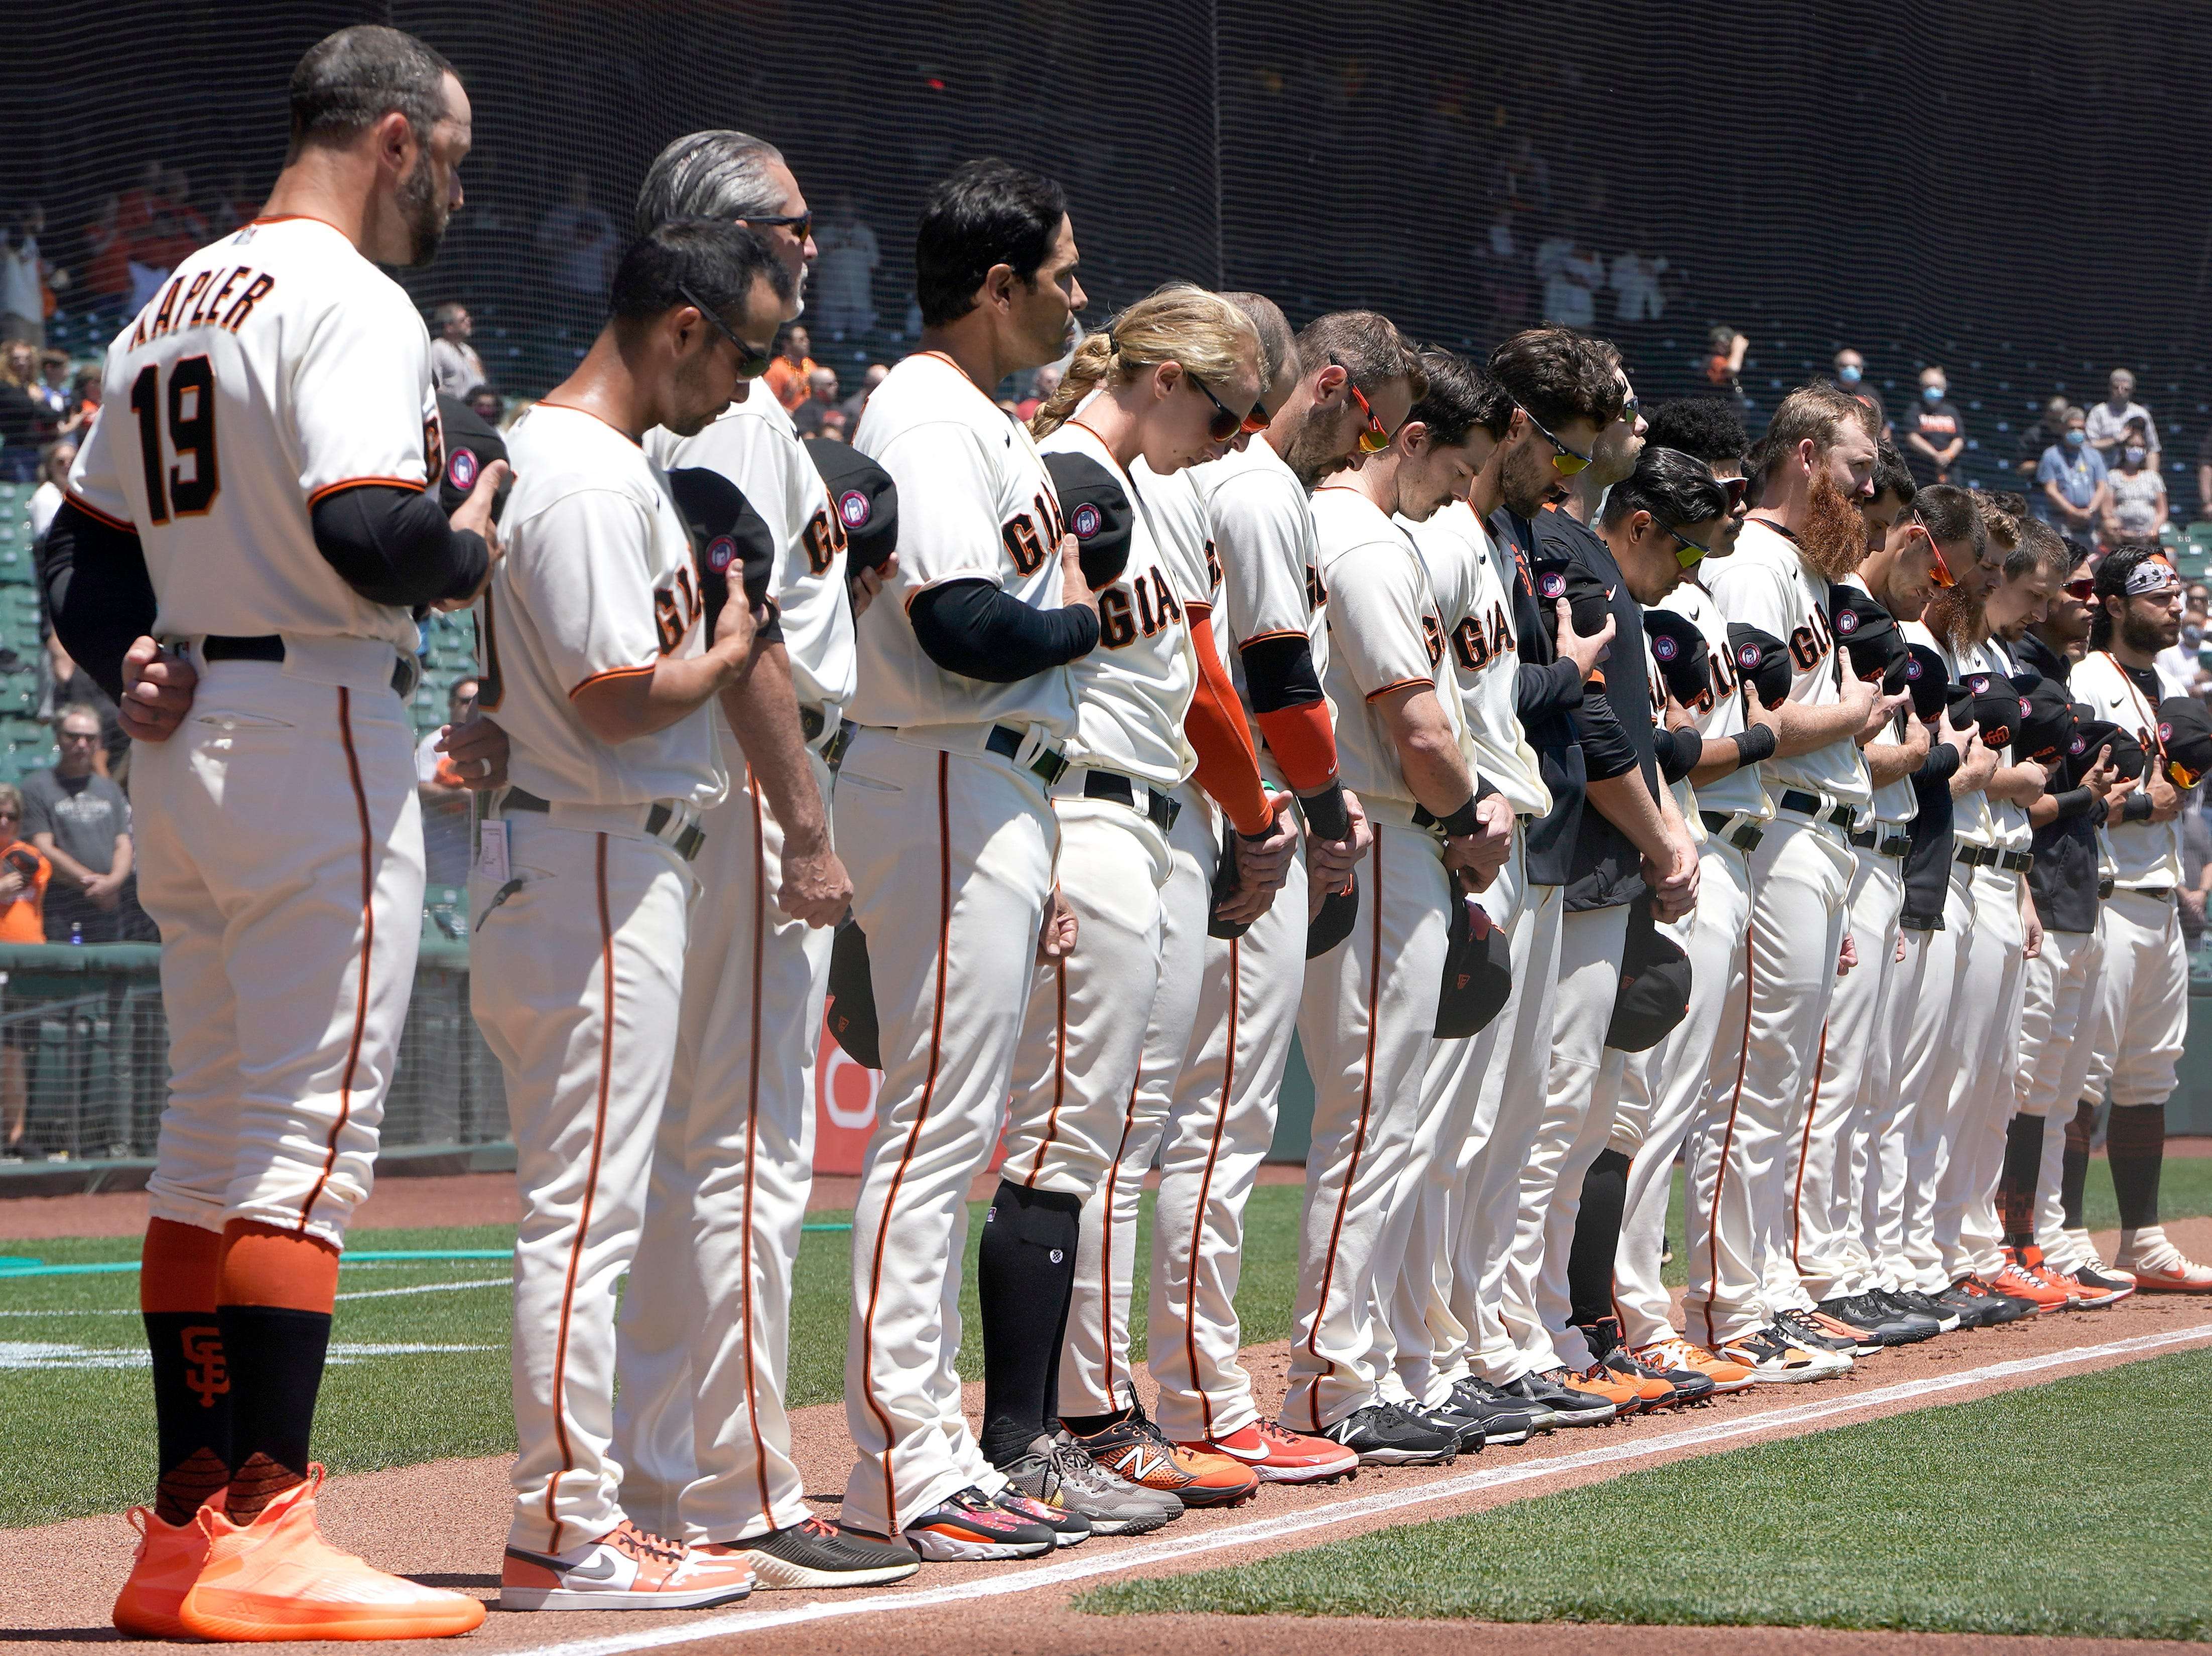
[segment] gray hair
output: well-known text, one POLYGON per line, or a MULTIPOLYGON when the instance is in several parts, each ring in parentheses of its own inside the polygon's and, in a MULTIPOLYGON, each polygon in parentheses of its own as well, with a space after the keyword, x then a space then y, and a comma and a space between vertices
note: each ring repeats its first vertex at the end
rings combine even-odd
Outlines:
POLYGON ((1219 295, 1244 313, 1255 326, 1261 343, 1261 376, 1263 392, 1279 375, 1286 363, 1294 363, 1297 355, 1294 335, 1279 307, 1273 301, 1259 294, 1238 291, 1219 295))
POLYGON ((669 144, 651 164, 638 194, 635 228, 640 235, 677 218, 747 219, 758 215, 774 215, 782 204, 781 193, 768 178, 769 169, 785 164, 781 151, 764 141, 733 130, 710 130, 692 133, 669 144))

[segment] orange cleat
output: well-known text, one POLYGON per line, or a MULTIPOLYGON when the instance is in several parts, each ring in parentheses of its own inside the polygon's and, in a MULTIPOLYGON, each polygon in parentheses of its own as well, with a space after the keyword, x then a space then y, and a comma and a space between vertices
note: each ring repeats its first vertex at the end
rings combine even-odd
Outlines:
POLYGON ((1256 1421, 1224 1437, 1178 1444, 1175 1447, 1194 1455, 1224 1457, 1247 1468, 1260 1482, 1288 1483, 1330 1483, 1358 1475, 1358 1452, 1331 1440, 1292 1433, 1274 1422, 1256 1421))
POLYGON ((1756 1382, 1753 1369, 1724 1358, 1679 1336, 1638 1349, 1632 1354, 1641 1362, 1657 1368, 1686 1370, 1702 1374, 1712 1381, 1715 1393, 1732 1392, 1750 1389, 1756 1382))
POLYGON ((2030 1267, 2021 1258, 2022 1251, 2007 1249, 2004 1267, 1989 1280, 1989 1285, 1999 1292, 2034 1302, 2041 1312, 2073 1309, 2077 1302, 2076 1295, 2030 1267))
POLYGON ((140 1536, 130 1575, 117 1599, 111 1616, 114 1627, 130 1635, 175 1641, 192 1638, 179 1617, 182 1601, 200 1574, 209 1554, 209 1538, 196 1519, 179 1526, 164 1522, 149 1507, 132 1507, 125 1516, 140 1536))
POLYGON ((2162 1227, 2148 1227, 2134 1234, 2131 1244, 2115 1262, 2116 1272, 2131 1275, 2138 1290, 2153 1293, 2212 1293, 2212 1268, 2191 1260, 2165 1236, 2162 1227))
POLYGON ((499 1605, 504 1611, 653 1610, 703 1608, 747 1598, 755 1584, 749 1553, 733 1544, 702 1550, 656 1536, 625 1520, 604 1535, 558 1554, 533 1553, 509 1545, 504 1556, 499 1605))
POLYGON ((1252 1498, 1261 1481, 1256 1472, 1231 1456, 1208 1452, 1195 1452, 1171 1443, 1134 1403, 1126 1416, 1093 1434, 1073 1438, 1100 1468, 1130 1483, 1176 1495, 1188 1508, 1237 1506, 1252 1498))
POLYGON ((209 1541, 205 1564, 181 1601, 179 1619, 189 1635, 220 1641, 401 1639, 452 1635, 471 1631, 484 1621, 485 1605, 471 1596, 428 1587, 380 1570, 326 1544, 317 1530, 314 1500, 324 1474, 318 1464, 305 1482, 274 1499, 251 1524, 240 1526, 211 1505, 196 1516, 209 1541))
POLYGON ((1673 1394, 1673 1388, 1664 1381, 1644 1380, 1637 1376, 1621 1374, 1598 1362, 1584 1371, 1570 1375, 1573 1386, 1584 1392, 1594 1393, 1613 1404, 1619 1416, 1644 1411, 1673 1394))

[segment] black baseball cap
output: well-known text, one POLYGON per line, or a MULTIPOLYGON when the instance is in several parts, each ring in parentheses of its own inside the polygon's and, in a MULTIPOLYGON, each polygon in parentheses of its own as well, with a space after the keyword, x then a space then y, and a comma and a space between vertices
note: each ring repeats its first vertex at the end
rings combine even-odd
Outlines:
MULTIPOLYGON (((699 573, 708 636, 711 638, 727 595, 729 580, 734 573, 750 604, 757 610, 769 603, 777 551, 776 539, 761 514, 735 483, 717 470, 688 466, 666 472, 668 487, 690 531, 695 561, 699 573)), ((756 634, 762 643, 781 639, 780 625, 773 621, 756 634)))
MULTIPOLYGON (((508 454, 502 435, 465 402, 441 393, 436 398, 444 443, 443 464, 438 484, 441 508, 449 516, 465 504, 485 468, 495 461, 507 461, 508 454)), ((495 495, 495 513, 502 507, 514 483, 511 475, 495 495)))
POLYGON ((1043 457, 1058 496, 1066 531, 1076 537, 1085 581, 1095 592, 1112 585, 1127 568, 1135 514, 1121 480, 1090 456, 1062 450, 1043 457))
POLYGON ((1915 715, 1923 720, 1936 719, 1945 708, 1951 683, 1946 665, 1941 654, 1929 646, 1908 642, 1906 659, 1901 673, 1903 687, 1911 691, 1915 715))
POLYGON ((1738 676, 1752 684, 1762 705, 1770 710, 1779 706, 1788 696, 1794 675, 1785 641, 1747 623, 1730 622, 1728 626, 1729 645, 1738 676))
POLYGON ((1311 961, 1335 948, 1349 936, 1358 913, 1359 895, 1356 875, 1348 880, 1344 889, 1326 895, 1310 924, 1305 957, 1311 961))
POLYGON ((1995 749, 2012 746, 2022 725, 2026 710, 2022 698, 2008 676, 1977 670, 1966 675, 1961 681, 1972 697, 1972 713, 1984 745, 1995 749))
POLYGON ((879 1034, 866 937, 859 925, 848 918, 837 926, 828 979, 825 1022, 832 1036, 849 1058, 869 1070, 880 1070, 879 1034))
POLYGON ((884 468, 846 443, 830 438, 810 437, 802 440, 823 480, 832 507, 847 537, 848 564, 856 568, 879 569, 897 549, 897 500, 895 482, 884 468))
POLYGON ((1619 1052, 1642 1052, 1656 1046, 1686 1016, 1692 975, 1687 955, 1672 938, 1656 929, 1648 895, 1632 905, 1615 999, 1605 1044, 1619 1052))
POLYGON ((2066 788, 2078 787, 2097 760, 2100 749, 2110 747, 2112 762, 2119 776, 2131 780, 2142 777, 2148 758, 2136 738, 2114 722, 2101 718, 2087 704, 2074 703, 2072 708, 2075 721, 2075 734, 2068 745, 2068 761, 2063 779, 2066 788))
POLYGON ((2212 770, 2212 714, 2197 698, 2185 695, 2165 698, 2158 706, 2159 736, 2165 750, 2169 778, 2179 788, 2197 787, 2212 770))
POLYGON ((1512 982, 1508 934, 1472 896, 1456 893, 1433 1034, 1437 1039, 1465 1038, 1477 1034, 1493 1020, 1510 998, 1512 982))
POLYGON ((2039 676, 2025 685, 2021 696, 2026 708, 2014 746, 2022 758, 2039 763, 2055 764, 2067 755, 2075 732, 2074 710, 2063 684, 2054 679, 2039 676))
POLYGON ((1644 610, 1643 621, 1650 651, 1670 695, 1686 707, 1711 688, 1710 649, 1703 632, 1689 619, 1662 607, 1644 610))
POLYGON ((1555 605, 1563 597, 1568 602, 1576 633, 1586 635, 1600 631, 1612 611, 1610 593, 1595 575, 1575 560, 1553 553, 1540 553, 1530 560, 1530 578, 1546 633, 1556 644, 1557 625, 1555 605))
POLYGON ((1909 660, 1908 649, 1894 619, 1882 604, 1863 589, 1838 582, 1831 586, 1832 628, 1849 658, 1852 672, 1862 679, 1881 679, 1885 694, 1894 694, 1909 682, 1902 664, 1909 660))

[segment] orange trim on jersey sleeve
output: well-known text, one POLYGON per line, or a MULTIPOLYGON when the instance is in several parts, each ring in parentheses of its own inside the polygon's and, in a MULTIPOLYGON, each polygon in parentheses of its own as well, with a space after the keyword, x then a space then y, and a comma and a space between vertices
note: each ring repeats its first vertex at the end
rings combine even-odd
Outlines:
POLYGON ((641 665, 612 670, 592 675, 574 686, 568 694, 571 700, 589 686, 609 680, 652 674, 656 670, 658 661, 641 665))
POLYGON ((1241 705, 1217 654, 1208 616, 1187 609, 1199 663, 1199 682, 1184 721, 1184 731, 1197 755, 1196 779, 1206 793, 1220 803, 1240 832, 1250 837, 1266 832, 1274 815, 1259 773, 1256 750, 1241 705))
POLYGON ((384 476, 368 476, 339 481, 324 486, 312 492, 307 498, 307 504, 311 508, 322 499, 336 493, 356 488, 377 486, 398 488, 415 492, 422 492, 428 485, 423 481, 384 476))
POLYGON ((1434 682, 1427 678, 1412 678, 1387 684, 1367 695, 1364 700, 1370 704, 1382 698, 1404 689, 1413 688, 1425 688, 1434 690, 1434 682))
POLYGON ((64 491, 64 501, 97 521, 111 528, 134 534, 138 533, 136 525, 131 522, 116 518, 94 507, 73 491, 64 491))
POLYGON ((1339 764, 1329 710, 1325 701, 1317 701, 1256 714, 1257 723, 1286 781, 1296 793, 1308 797, 1334 784, 1337 778, 1339 764))
POLYGON ((1301 628, 1283 628, 1255 633, 1240 641, 1238 647, 1240 652, 1248 649, 1255 643, 1278 638, 1290 638, 1310 639, 1309 632, 1301 628))

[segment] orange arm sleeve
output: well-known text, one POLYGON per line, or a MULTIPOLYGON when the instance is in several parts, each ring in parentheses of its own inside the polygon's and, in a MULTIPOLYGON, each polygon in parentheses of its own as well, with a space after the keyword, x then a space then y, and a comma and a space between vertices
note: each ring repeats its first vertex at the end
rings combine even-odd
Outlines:
POLYGON ((1293 792, 1304 798, 1329 786, 1337 779, 1338 764, 1333 726, 1327 702, 1317 701, 1259 714, 1256 718, 1270 749, 1293 792))
POLYGON ((1221 804, 1239 832, 1250 837, 1266 832, 1274 814, 1260 777, 1255 748, 1240 703, 1213 643, 1210 611, 1190 611, 1193 636, 1198 655, 1199 682, 1185 720, 1184 731, 1197 755, 1196 779, 1206 792, 1221 804))

